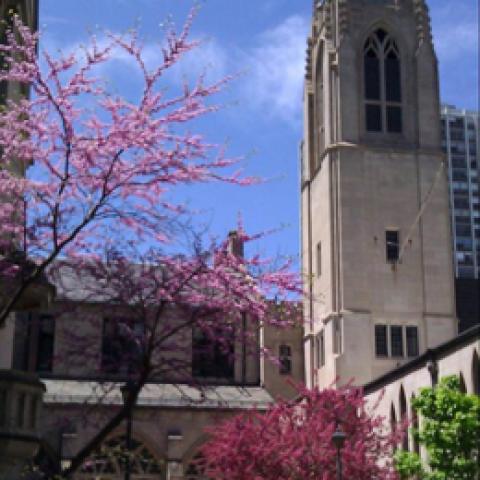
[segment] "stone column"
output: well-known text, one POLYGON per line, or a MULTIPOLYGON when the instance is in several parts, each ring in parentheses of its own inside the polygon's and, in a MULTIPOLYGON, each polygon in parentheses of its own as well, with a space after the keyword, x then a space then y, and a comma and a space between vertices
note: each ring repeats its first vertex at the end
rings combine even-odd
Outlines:
POLYGON ((15 318, 14 314, 11 314, 8 318, 4 326, 0 326, 0 369, 9 369, 12 367, 13 349, 14 342, 15 318))
POLYGON ((42 397, 46 387, 36 376, 22 372, 10 370, 0 370, 0 479, 5 480, 14 480, 21 479, 24 474, 23 470, 28 461, 32 459, 38 450, 39 442, 39 434, 38 427, 42 404, 42 397))

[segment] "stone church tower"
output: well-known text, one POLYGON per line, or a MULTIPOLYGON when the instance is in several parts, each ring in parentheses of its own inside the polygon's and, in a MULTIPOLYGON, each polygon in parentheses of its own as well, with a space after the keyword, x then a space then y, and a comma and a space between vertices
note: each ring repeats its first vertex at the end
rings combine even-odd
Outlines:
POLYGON ((301 195, 302 265, 309 297, 305 302, 305 356, 307 385, 327 386, 339 379, 339 384, 354 379, 355 384, 362 384, 457 335, 447 183, 440 143, 440 122, 437 62, 433 46, 428 9, 424 0, 320 0, 315 3, 311 35, 308 42, 305 88, 305 133, 302 152, 301 195))

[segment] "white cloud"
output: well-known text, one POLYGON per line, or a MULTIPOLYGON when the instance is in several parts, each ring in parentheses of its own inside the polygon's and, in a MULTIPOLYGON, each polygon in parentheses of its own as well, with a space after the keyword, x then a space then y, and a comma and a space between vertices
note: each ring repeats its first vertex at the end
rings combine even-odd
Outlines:
POLYGON ((460 2, 450 2, 432 12, 433 20, 433 29, 435 40, 436 51, 441 61, 445 62, 452 61, 459 58, 463 55, 470 54, 478 55, 478 17, 476 7, 472 4, 465 5, 460 2))
POLYGON ((274 28, 265 32, 259 37, 258 42, 251 50, 244 52, 246 65, 248 70, 245 81, 245 88, 246 100, 263 111, 290 121, 297 122, 301 115, 301 100, 305 63, 305 48, 308 29, 308 22, 306 18, 296 15, 288 18, 282 23, 274 28))
MULTIPOLYGON (((191 82, 203 74, 207 83, 215 82, 230 74, 242 76, 230 84, 233 90, 232 94, 249 110, 276 117, 292 125, 298 126, 301 118, 301 101, 304 75, 306 39, 309 25, 308 19, 302 16, 294 15, 254 38, 251 44, 243 48, 223 45, 215 38, 203 38, 199 47, 184 55, 178 64, 173 67, 166 79, 170 85, 177 85, 185 79, 191 82)), ((122 50, 114 49, 109 64, 102 67, 101 74, 107 80, 113 83, 120 77, 139 78, 133 59, 122 50)), ((151 42, 145 44, 144 57, 147 67, 152 67, 164 61, 161 45, 151 42)), ((59 49, 58 40, 47 33, 42 39, 42 47, 54 52, 59 49)), ((65 54, 78 51, 80 42, 67 45, 61 45, 61 49, 65 54)), ((97 39, 99 46, 104 46, 108 41, 104 34, 98 32, 97 39)))

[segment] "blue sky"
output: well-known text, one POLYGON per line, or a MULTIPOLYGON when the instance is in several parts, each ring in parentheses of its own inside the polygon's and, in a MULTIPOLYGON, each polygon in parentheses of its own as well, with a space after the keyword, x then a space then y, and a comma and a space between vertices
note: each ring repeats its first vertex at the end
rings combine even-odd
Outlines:
MULTIPOLYGON (((262 240, 254 249, 268 255, 284 254, 298 255, 299 233, 298 145, 302 135, 302 88, 306 38, 311 18, 312 0, 203 0, 191 36, 203 39, 203 47, 187 57, 171 78, 179 80, 207 72, 207 79, 214 80, 229 74, 241 73, 217 99, 224 108, 197 127, 212 141, 228 144, 228 155, 245 157, 242 164, 248 174, 261 176, 268 180, 261 185, 247 188, 213 185, 184 189, 181 193, 192 207, 201 211, 203 220, 214 235, 222 236, 235 225, 239 212, 249 232, 279 228, 278 232, 262 240)), ((40 27, 43 32, 43 45, 47 48, 71 48, 85 40, 89 32, 106 30, 122 32, 138 24, 152 59, 158 54, 157 43, 162 40, 163 26, 168 21, 180 26, 194 2, 190 0, 40 0, 40 27)), ((478 109, 478 2, 474 0, 430 0, 433 31, 439 61, 442 102, 454 104, 463 108, 478 109)), ((135 84, 120 63, 117 71, 111 71, 112 88, 128 93, 134 91, 135 84)))

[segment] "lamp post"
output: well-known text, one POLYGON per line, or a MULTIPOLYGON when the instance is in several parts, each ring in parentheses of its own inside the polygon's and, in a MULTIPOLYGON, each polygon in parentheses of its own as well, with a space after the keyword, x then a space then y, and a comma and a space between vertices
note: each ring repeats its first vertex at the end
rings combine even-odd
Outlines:
MULTIPOLYGON (((125 445, 126 449, 126 459, 124 480, 130 480, 130 454, 131 450, 132 428, 132 421, 133 405, 128 409, 127 416, 126 439, 125 445)), ((131 392, 132 392, 134 387, 133 382, 129 381, 120 387, 123 402, 126 407, 130 399, 131 392)))
POLYGON ((337 422, 337 426, 335 431, 332 435, 332 441, 335 446, 337 451, 336 456, 336 462, 337 480, 342 480, 342 465, 340 451, 346 439, 346 435, 341 429, 337 422))

